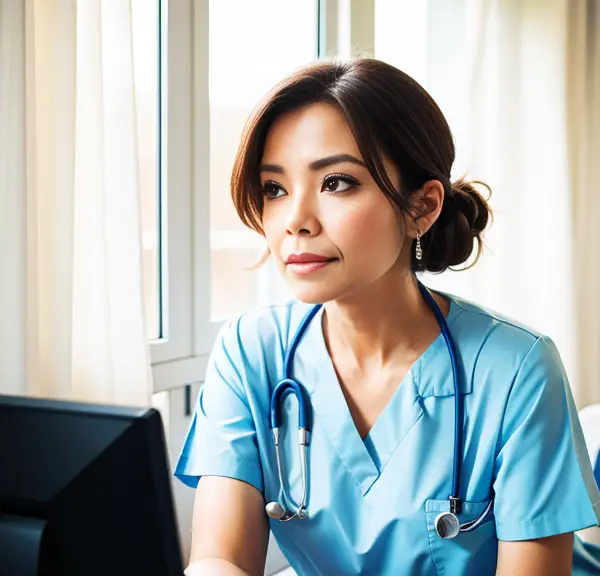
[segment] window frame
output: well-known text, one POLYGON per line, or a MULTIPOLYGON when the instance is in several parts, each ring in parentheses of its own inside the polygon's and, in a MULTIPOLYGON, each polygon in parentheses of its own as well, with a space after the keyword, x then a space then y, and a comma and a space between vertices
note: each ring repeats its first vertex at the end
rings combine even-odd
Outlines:
MULTIPOLYGON (((166 225, 161 227, 161 289, 163 338, 150 342, 154 389, 155 393, 203 382, 209 355, 217 334, 224 322, 211 320, 210 177, 209 34, 209 0, 162 0, 163 31, 167 34, 162 53, 161 98, 161 135, 163 139, 162 182, 161 214, 166 225)), ((353 47, 364 56, 372 55, 374 43, 374 0, 317 0, 318 19, 318 57, 332 57, 339 53, 340 46, 353 47)))
POLYGON ((190 207, 193 203, 192 124, 194 111, 192 107, 193 99, 193 26, 192 21, 195 5, 207 4, 207 1, 197 2, 190 0, 161 0, 161 66, 160 89, 161 187, 166 193, 161 194, 161 266, 161 338, 149 341, 155 393, 179 387, 196 380, 192 375, 202 368, 194 357, 193 284, 193 231, 195 227, 190 207))

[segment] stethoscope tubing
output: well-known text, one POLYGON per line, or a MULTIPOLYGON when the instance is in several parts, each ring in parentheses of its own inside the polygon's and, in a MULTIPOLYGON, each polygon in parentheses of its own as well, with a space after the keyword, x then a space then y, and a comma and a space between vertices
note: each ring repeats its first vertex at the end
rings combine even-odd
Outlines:
MULTIPOLYGON (((293 379, 292 370, 293 359, 298 345, 307 327, 323 305, 317 304, 312 307, 300 324, 290 346, 286 351, 284 358, 284 378, 276 387, 272 394, 270 406, 270 422, 275 442, 277 465, 281 491, 285 504, 292 503, 285 486, 282 462, 280 453, 279 430, 281 423, 281 415, 280 411, 281 401, 286 394, 291 392, 296 396, 298 403, 298 426, 302 479, 302 501, 294 514, 277 502, 272 502, 267 505, 267 512, 272 518, 285 522, 298 518, 303 520, 308 517, 306 507, 308 484, 308 446, 310 442, 311 419, 311 409, 310 402, 302 386, 293 379)), ((419 290, 433 312, 440 327, 450 358, 453 377, 455 405, 453 467, 451 493, 449 497, 451 511, 439 514, 435 522, 435 529, 442 538, 454 538, 458 533, 472 531, 481 524, 491 509, 493 498, 489 503, 483 514, 478 518, 461 525, 457 517, 462 507, 459 495, 462 467, 463 400, 459 383, 461 375, 459 371, 456 346, 448 327, 447 321, 433 297, 422 283, 417 280, 419 290)))
POLYGON ((451 498, 459 499, 460 482, 462 469, 462 438, 463 406, 462 397, 460 393, 459 378, 459 372, 457 360, 457 353, 454 341, 450 334, 446 319, 431 295, 421 282, 418 282, 419 289, 436 317, 449 353, 453 375, 455 410, 454 435, 454 455, 451 498))

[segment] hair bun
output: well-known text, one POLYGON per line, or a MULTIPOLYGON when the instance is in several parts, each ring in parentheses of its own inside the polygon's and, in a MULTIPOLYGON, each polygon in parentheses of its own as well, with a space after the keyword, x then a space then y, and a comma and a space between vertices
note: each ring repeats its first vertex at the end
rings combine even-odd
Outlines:
POLYGON ((422 237, 423 255, 422 260, 413 262, 417 271, 443 272, 449 268, 465 263, 471 256, 474 249, 477 244, 477 254, 475 259, 469 267, 475 264, 481 253, 482 247, 482 234, 492 217, 492 213, 487 201, 476 188, 477 185, 485 187, 491 196, 491 190, 488 185, 480 181, 466 181, 462 177, 451 185, 451 193, 446 195, 440 216, 428 232, 422 237))
POLYGON ((479 185, 485 187, 491 196, 491 190, 488 185, 480 181, 474 181, 468 182, 461 178, 451 185, 455 208, 465 217, 471 232, 475 237, 481 234, 485 229, 491 216, 491 212, 487 202, 473 185, 479 185))

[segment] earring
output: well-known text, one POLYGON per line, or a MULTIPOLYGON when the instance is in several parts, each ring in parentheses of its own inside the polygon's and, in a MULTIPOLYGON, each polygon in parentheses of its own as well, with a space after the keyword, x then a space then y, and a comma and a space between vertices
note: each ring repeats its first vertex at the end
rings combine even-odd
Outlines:
POLYGON ((417 232, 416 240, 416 244, 415 255, 417 260, 421 260, 423 256, 423 254, 420 241, 421 237, 422 236, 418 233, 417 232))

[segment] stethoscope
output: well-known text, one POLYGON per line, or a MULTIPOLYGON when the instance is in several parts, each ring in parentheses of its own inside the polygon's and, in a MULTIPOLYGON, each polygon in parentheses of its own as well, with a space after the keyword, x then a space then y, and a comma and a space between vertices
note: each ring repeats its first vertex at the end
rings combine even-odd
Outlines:
MULTIPOLYGON (((266 512, 271 518, 284 522, 296 519, 308 519, 306 504, 308 484, 307 462, 308 458, 308 446, 310 442, 310 402, 303 387, 291 377, 292 367, 295 351, 307 327, 322 305, 318 304, 313 306, 303 319, 284 358, 284 378, 273 391, 270 408, 270 423, 273 433, 280 486, 285 502, 292 502, 288 495, 283 478, 279 431, 281 420, 280 404, 282 398, 290 392, 296 396, 298 403, 298 426, 302 480, 302 499, 296 511, 291 510, 277 502, 269 502, 266 506, 266 512)), ((455 343, 449 331, 446 319, 432 296, 421 282, 417 281, 420 292, 433 312, 438 322, 449 353, 453 376, 455 405, 454 454, 452 484, 452 491, 449 497, 449 511, 444 511, 437 515, 434 521, 435 530, 441 538, 455 538, 459 533, 473 531, 481 524, 491 510, 493 499, 491 499, 485 510, 477 519, 461 524, 458 517, 462 510, 463 501, 459 497, 462 457, 463 408, 458 382, 459 376, 455 343)))

